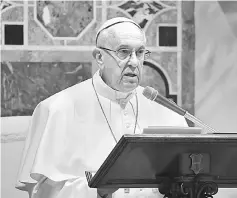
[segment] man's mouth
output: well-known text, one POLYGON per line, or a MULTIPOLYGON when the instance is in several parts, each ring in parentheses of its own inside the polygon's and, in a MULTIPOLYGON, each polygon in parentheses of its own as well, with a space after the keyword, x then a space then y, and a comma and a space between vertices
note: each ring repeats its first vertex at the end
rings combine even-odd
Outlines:
POLYGON ((138 76, 134 73, 125 73, 124 76, 132 77, 136 77, 138 76))

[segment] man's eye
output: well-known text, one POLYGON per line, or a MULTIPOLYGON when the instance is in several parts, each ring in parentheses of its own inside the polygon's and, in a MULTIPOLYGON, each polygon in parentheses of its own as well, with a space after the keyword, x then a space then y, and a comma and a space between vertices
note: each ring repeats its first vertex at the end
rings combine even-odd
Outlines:
POLYGON ((119 53, 124 54, 129 54, 130 52, 130 50, 126 49, 121 49, 120 48, 119 53))
POLYGON ((142 49, 140 50, 138 50, 137 53, 140 54, 144 54, 144 50, 142 49))
POLYGON ((136 52, 137 56, 141 56, 145 54, 143 53, 146 52, 142 49, 140 50, 139 50, 136 52))

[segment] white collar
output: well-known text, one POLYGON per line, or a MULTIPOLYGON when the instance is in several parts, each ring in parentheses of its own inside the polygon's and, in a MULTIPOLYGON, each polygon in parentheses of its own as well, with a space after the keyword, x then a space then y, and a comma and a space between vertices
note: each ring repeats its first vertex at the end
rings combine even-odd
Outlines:
POLYGON ((112 100, 110 101, 114 101, 118 103, 122 106, 126 106, 127 102, 136 94, 136 89, 132 90, 134 91, 126 92, 121 92, 113 89, 106 84, 101 77, 98 70, 94 75, 93 78, 94 83, 95 87, 96 90, 98 94, 106 98, 112 100), (123 105, 121 104, 122 102, 123 104, 123 105))

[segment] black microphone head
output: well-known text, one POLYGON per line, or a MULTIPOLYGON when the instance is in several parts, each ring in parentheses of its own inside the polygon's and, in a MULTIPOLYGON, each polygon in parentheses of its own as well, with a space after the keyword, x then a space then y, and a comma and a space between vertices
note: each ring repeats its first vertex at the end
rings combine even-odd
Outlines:
POLYGON ((158 93, 158 91, 151 87, 147 86, 148 87, 145 87, 142 94, 148 99, 153 100, 157 97, 158 93))

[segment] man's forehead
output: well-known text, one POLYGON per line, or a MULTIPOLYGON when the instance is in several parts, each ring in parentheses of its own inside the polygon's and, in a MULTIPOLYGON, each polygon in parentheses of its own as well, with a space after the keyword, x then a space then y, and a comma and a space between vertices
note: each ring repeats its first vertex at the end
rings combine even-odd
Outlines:
POLYGON ((109 43, 114 47, 118 47, 118 45, 128 45, 129 47, 130 43, 131 43, 139 45, 144 45, 145 41, 145 38, 143 32, 137 27, 131 24, 127 24, 123 23, 125 24, 118 24, 107 31, 111 32, 110 36, 108 38, 109 43))

